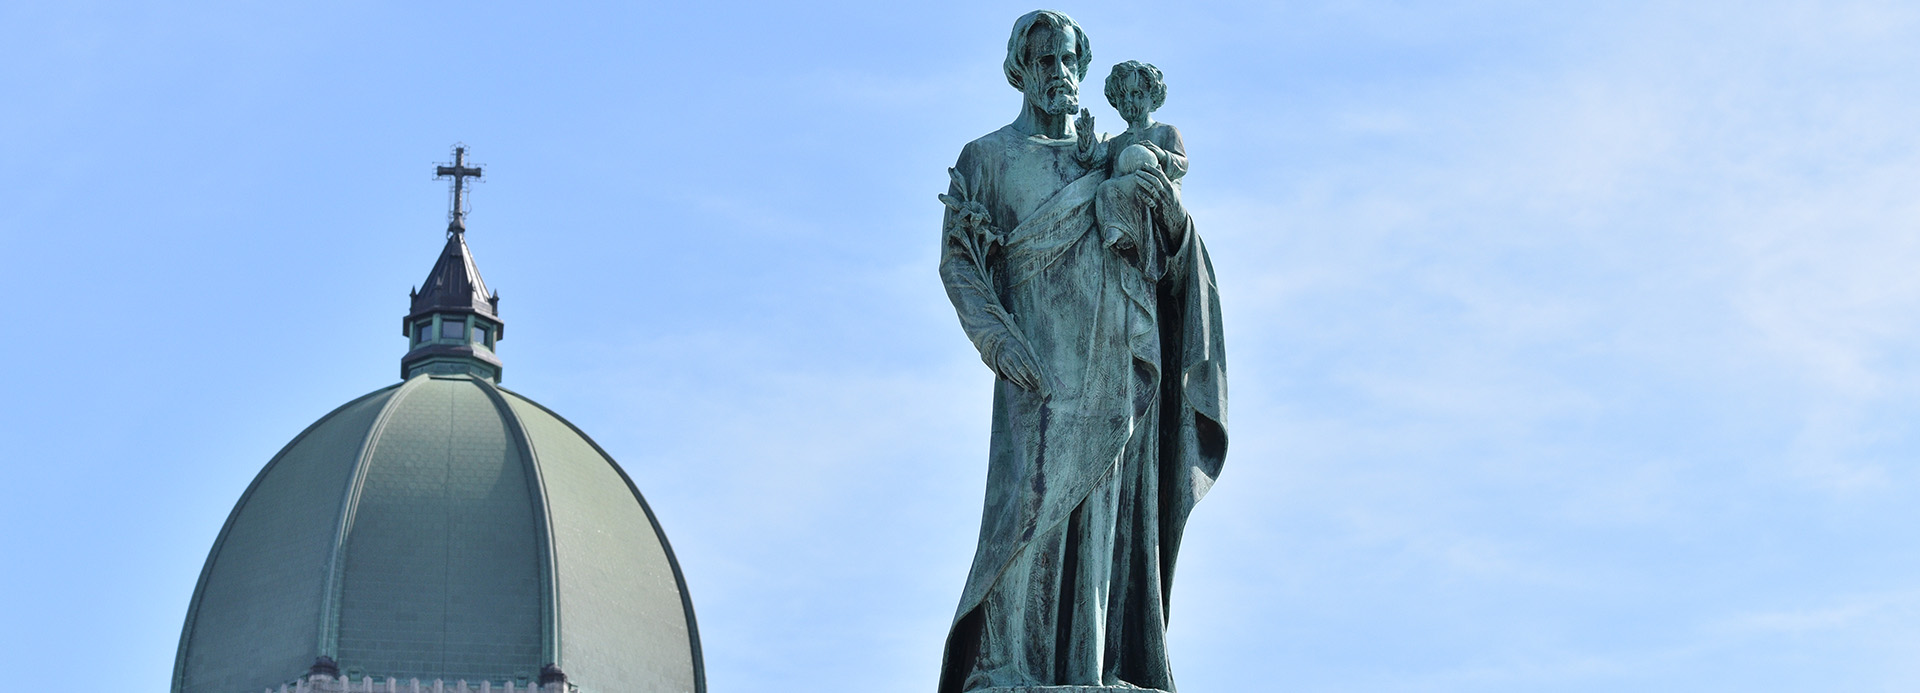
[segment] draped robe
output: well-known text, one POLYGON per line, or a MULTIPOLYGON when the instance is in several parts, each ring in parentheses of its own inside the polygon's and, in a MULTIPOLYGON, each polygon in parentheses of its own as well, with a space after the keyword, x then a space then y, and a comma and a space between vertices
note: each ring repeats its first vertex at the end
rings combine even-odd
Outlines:
POLYGON ((1036 358, 1044 385, 1038 393, 996 378, 986 497, 976 554, 946 646, 940 692, 1036 685, 1127 685, 1172 691, 1164 647, 1166 609, 1175 558, 1187 516, 1218 475, 1226 449, 1226 381, 1220 315, 1210 259, 1192 227, 1146 233, 1129 248, 1116 247, 1095 210, 1146 212, 1129 176, 1108 181, 1103 166, 1089 171, 1076 160, 1072 141, 1024 136, 1009 126, 967 144, 956 165, 957 180, 948 195, 984 204, 1001 242, 983 257, 972 251, 949 209, 940 272, 964 330, 986 359, 1006 341, 1027 345, 1036 358))

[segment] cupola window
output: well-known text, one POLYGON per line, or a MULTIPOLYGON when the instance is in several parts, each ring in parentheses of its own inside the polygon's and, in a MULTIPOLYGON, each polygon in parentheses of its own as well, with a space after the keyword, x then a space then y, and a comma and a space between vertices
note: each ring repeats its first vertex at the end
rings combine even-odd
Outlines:
POLYGON ((464 340, 466 337, 466 326, 465 322, 447 321, 441 322, 441 339, 447 339, 464 340))

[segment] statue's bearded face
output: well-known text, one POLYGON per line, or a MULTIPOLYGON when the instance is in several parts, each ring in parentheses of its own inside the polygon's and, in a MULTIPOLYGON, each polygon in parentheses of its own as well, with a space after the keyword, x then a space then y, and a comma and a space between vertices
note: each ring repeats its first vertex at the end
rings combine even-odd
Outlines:
POLYGON ((1079 60, 1075 37, 1071 31, 1062 31, 1056 27, 1041 25, 1034 28, 1024 46, 1022 83, 1026 100, 1050 115, 1069 115, 1078 111, 1079 76, 1076 70, 1079 60))

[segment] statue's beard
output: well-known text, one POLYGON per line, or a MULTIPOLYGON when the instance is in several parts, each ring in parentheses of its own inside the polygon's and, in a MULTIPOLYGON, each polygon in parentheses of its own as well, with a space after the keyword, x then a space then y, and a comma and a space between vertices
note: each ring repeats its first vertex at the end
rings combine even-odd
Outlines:
POLYGON ((1070 82, 1057 82, 1052 84, 1036 87, 1027 96, 1029 101, 1042 111, 1050 115, 1070 115, 1079 111, 1077 86, 1070 82))

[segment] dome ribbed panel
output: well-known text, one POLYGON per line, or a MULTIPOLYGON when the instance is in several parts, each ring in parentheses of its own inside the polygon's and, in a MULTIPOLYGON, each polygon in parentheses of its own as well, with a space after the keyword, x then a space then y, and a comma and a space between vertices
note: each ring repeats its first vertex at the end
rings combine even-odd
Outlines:
POLYGON ((318 636, 327 562, 334 542, 343 491, 348 485, 365 435, 394 389, 387 388, 345 405, 315 423, 268 464, 236 506, 211 553, 190 609, 176 666, 175 690, 185 693, 233 693, 273 688, 306 670, 319 652, 318 636))
POLYGON ((585 693, 695 693, 704 689, 690 611, 666 544, 640 498, 614 464, 573 427, 541 407, 508 392, 507 399, 527 431, 540 466, 552 526, 560 625, 559 664, 585 693))
POLYGON ((493 402, 474 380, 432 378, 411 390, 395 406, 388 423, 371 452, 346 548, 339 617, 338 662, 346 672, 399 678, 493 680, 534 676, 542 664, 542 556, 527 467, 493 402))

